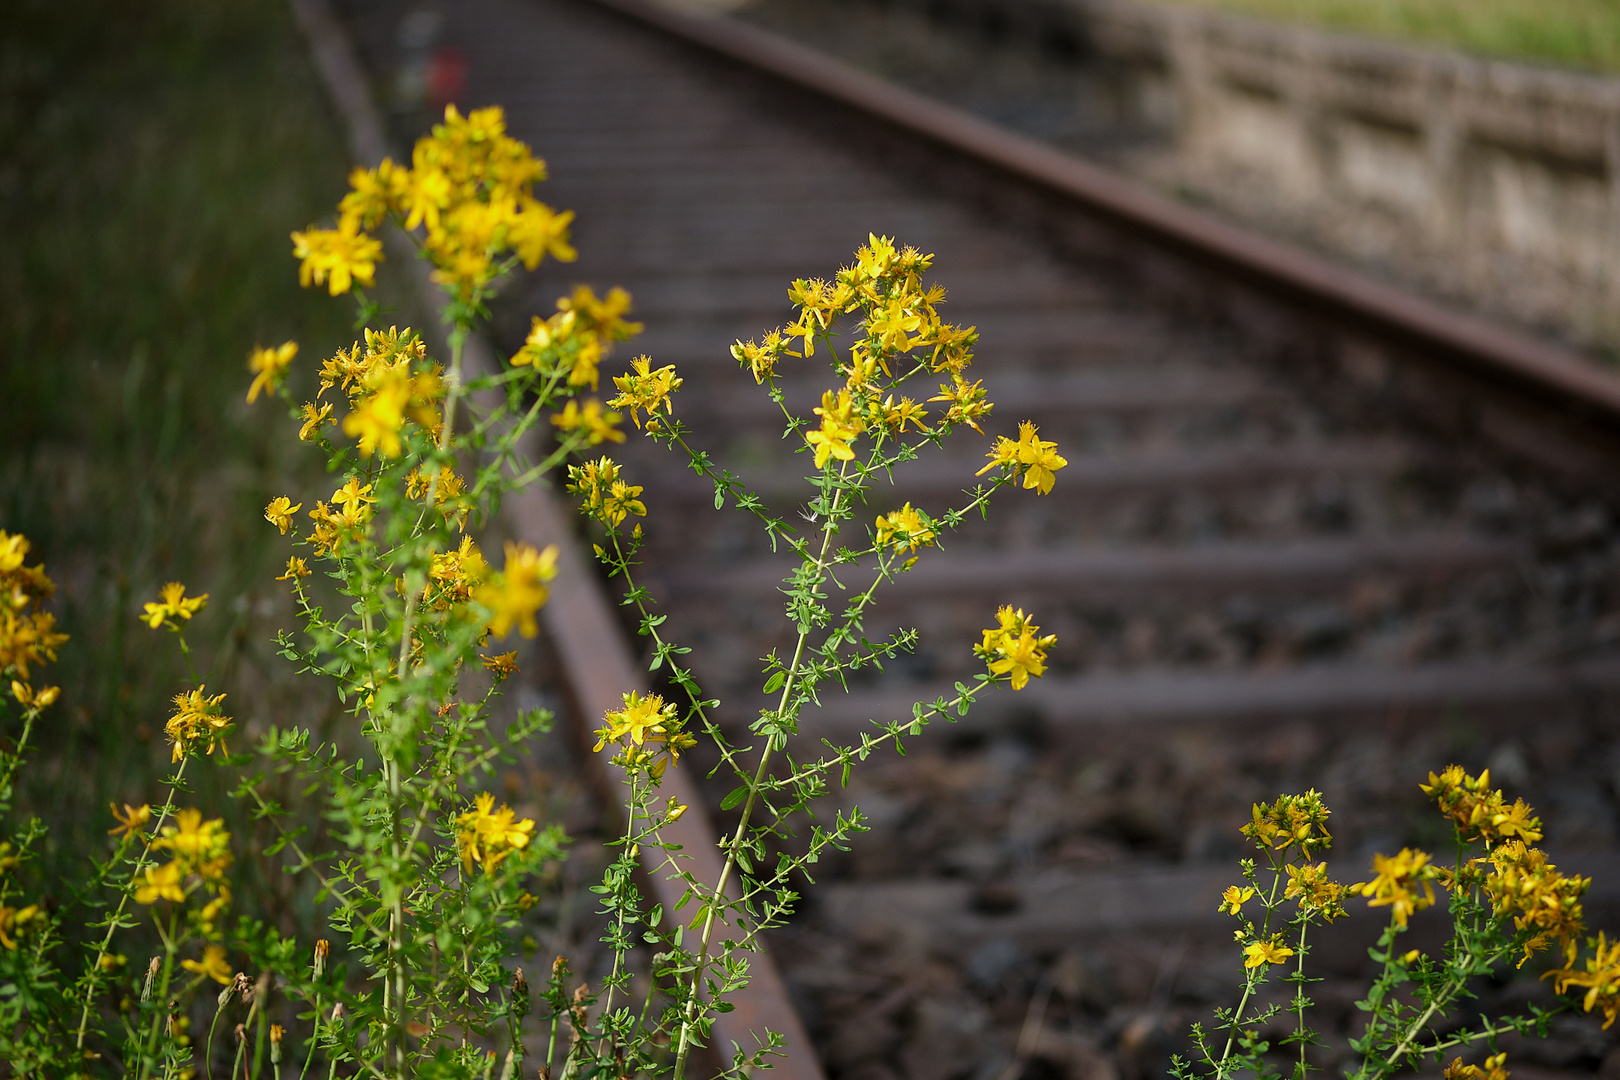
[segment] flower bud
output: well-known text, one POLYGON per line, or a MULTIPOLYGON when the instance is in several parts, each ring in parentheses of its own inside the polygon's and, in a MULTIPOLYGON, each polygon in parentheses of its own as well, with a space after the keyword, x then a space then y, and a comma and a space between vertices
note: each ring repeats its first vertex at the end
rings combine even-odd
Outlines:
POLYGON ((523 974, 521 966, 515 970, 511 987, 511 999, 509 1009, 509 1013, 515 1022, 520 1023, 528 1014, 530 1010, 530 988, 523 974))
POLYGON ((270 1061, 272 1065, 279 1065, 282 1057, 282 1038, 285 1030, 278 1024, 272 1024, 270 1028, 270 1061))
POLYGON ((314 949, 313 971, 314 977, 318 979, 325 975, 330 948, 330 942, 326 939, 319 939, 316 943, 314 949))

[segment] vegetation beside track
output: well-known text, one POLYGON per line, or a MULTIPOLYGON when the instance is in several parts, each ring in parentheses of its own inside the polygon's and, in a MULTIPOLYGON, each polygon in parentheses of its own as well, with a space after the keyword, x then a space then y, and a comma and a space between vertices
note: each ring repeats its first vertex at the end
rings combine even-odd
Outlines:
POLYGON ((1444 47, 1486 56, 1620 72, 1620 6, 1609 0, 1174 0, 1182 3, 1427 45, 1444 47))
POLYGON ((250 619, 274 627, 278 545, 260 517, 269 495, 315 463, 290 452, 273 409, 248 410, 245 360, 251 347, 297 337, 306 353, 327 354, 350 336, 343 307, 299 287, 287 230, 323 218, 343 188, 346 154, 285 2, 278 0, 53 3, 18 0, 0 22, 0 285, 0 525, 26 535, 58 580, 57 615, 72 638, 52 676, 65 690, 22 798, 51 822, 57 858, 71 866, 106 828, 109 800, 144 802, 168 763, 162 729, 168 697, 179 688, 179 665, 135 616, 169 579, 213 596, 193 638, 204 667, 218 657, 215 679, 262 686, 260 718, 276 707, 270 683, 255 674, 268 634, 245 634, 250 619))

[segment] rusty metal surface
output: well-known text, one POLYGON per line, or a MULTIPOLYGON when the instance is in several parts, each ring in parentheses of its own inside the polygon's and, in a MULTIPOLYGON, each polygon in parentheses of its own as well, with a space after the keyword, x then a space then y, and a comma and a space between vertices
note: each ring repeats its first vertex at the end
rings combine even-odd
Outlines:
POLYGON ((651 0, 594 0, 608 7, 737 61, 802 86, 1047 187, 1228 272, 1252 277, 1296 302, 1319 308, 1323 316, 1354 321, 1378 332, 1406 337, 1415 347, 1440 353, 1459 363, 1493 369, 1531 392, 1593 407, 1613 421, 1620 418, 1620 377, 1598 367, 1595 361, 1505 327, 1447 309, 1413 293, 1393 288, 1286 244, 1264 238, 1150 192, 1141 185, 964 112, 936 102, 762 30, 683 6, 651 0))

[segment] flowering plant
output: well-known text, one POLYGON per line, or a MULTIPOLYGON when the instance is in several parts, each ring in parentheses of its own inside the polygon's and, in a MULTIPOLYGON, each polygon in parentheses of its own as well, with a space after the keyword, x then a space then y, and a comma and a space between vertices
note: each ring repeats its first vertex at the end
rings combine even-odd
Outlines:
POLYGON ((1580 964, 1585 926, 1581 900, 1591 879, 1562 874, 1534 844, 1542 839, 1541 822, 1521 799, 1509 804, 1501 791, 1491 787, 1488 769, 1473 777, 1454 764, 1421 786, 1453 826, 1455 855, 1450 866, 1437 865, 1427 852, 1404 847, 1396 856, 1375 855, 1371 880, 1346 886, 1333 881, 1313 856, 1331 847, 1327 808, 1315 791, 1254 805, 1251 823, 1242 828, 1263 858, 1243 860, 1244 885, 1227 888, 1219 909, 1237 918, 1244 970, 1243 995, 1236 1009, 1218 1009, 1213 1031, 1195 1023, 1192 1032, 1196 1058, 1174 1061, 1176 1078, 1280 1075, 1272 1044, 1279 1025, 1293 1028, 1278 1039, 1296 1080, 1313 1071, 1307 1055, 1322 1040, 1307 1024, 1309 976, 1305 974, 1309 930, 1344 916, 1347 897, 1365 897, 1370 908, 1388 907, 1389 919, 1369 955, 1381 968, 1358 1007, 1367 1017, 1364 1029, 1350 1044, 1359 1059, 1347 1072, 1355 1080, 1377 1080, 1483 1042, 1493 1051, 1480 1066, 1456 1056, 1445 1069, 1446 1080, 1506 1080, 1505 1054, 1495 1052, 1496 1038, 1507 1033, 1546 1036, 1549 1018, 1574 1004, 1568 997, 1551 1010, 1535 1006, 1497 1017, 1481 1016, 1478 1027, 1458 1023, 1455 1013, 1476 994, 1477 982, 1517 956, 1517 967, 1556 945, 1556 962, 1546 972, 1560 995, 1572 987, 1584 989, 1583 1010, 1603 1012, 1606 1029, 1620 1012, 1620 951, 1599 934, 1580 964), (1413 915, 1437 904, 1437 886, 1447 898, 1452 932, 1439 955, 1398 947, 1413 915), (1286 1000, 1262 1000, 1274 968, 1294 990, 1286 1000))
MULTIPOLYGON (((539 1051, 523 969, 508 966, 540 872, 565 854, 562 830, 524 817, 483 788, 485 776, 550 727, 550 714, 498 707, 518 656, 491 643, 513 632, 535 635, 559 553, 508 541, 498 570, 477 544, 504 499, 599 444, 624 441, 623 419, 689 458, 690 464, 799 559, 785 590, 797 644, 767 662, 763 687, 779 701, 752 725, 757 747, 734 747, 631 574, 646 512, 639 487, 606 455, 569 465, 568 481, 654 647, 651 665, 675 695, 631 692, 603 718, 596 747, 622 767, 628 791, 619 851, 599 887, 612 968, 569 992, 567 960, 556 959, 542 992, 543 1076, 684 1075, 729 995, 748 983, 747 953, 794 905, 790 878, 865 827, 857 810, 815 827, 803 853, 770 861, 766 849, 851 765, 940 717, 961 715, 992 684, 1040 677, 1052 640, 1022 610, 1002 609, 975 649, 987 665, 974 681, 853 744, 789 757, 802 711, 849 672, 878 665, 916 641, 914 630, 870 642, 862 626, 875 594, 1008 485, 1047 493, 1065 462, 1029 423, 991 448, 986 481, 958 507, 933 513, 908 503, 856 528, 857 508, 875 482, 991 411, 981 384, 964 379, 976 334, 938 319, 941 290, 920 284, 931 258, 874 236, 833 282, 794 282, 795 323, 733 353, 777 404, 814 469, 813 527, 804 535, 689 444, 671 403, 683 380, 638 357, 606 404, 592 396, 612 346, 637 334, 625 292, 575 289, 498 370, 476 370, 465 349, 502 276, 550 257, 570 260, 569 220, 532 196, 545 166, 507 132, 498 107, 461 115, 453 107, 403 164, 355 170, 335 225, 292 234, 302 283, 358 299, 361 339, 320 363, 311 401, 293 395, 296 343, 254 350, 247 401, 276 398, 336 476, 329 497, 277 495, 262 516, 292 547, 284 572, 303 630, 278 636, 279 651, 303 673, 328 681, 347 729, 326 741, 297 719, 259 732, 252 753, 231 753, 238 734, 228 698, 197 665, 186 633, 209 599, 170 582, 141 620, 172 635, 191 675, 164 725, 172 768, 154 799, 114 809, 109 847, 74 900, 48 907, 25 872, 47 830, 31 819, 0 840, 0 1055, 21 1073, 186 1077, 226 1059, 232 1076, 280 1075, 284 1061, 338 1075, 511 1078, 539 1051), (660 833, 687 809, 657 789, 701 737, 740 782, 723 805, 743 808, 717 881, 700 881, 660 833), (375 326, 382 310, 370 297, 388 223, 412 241, 445 295, 448 364, 413 329, 375 326), (230 910, 247 861, 287 873, 318 939, 301 943, 286 927, 230 910), (206 765, 239 770, 235 791, 262 842, 248 845, 192 802, 186 774, 206 765), (807 421, 786 409, 775 366, 822 350, 841 380, 807 421), (686 886, 690 911, 646 910, 633 879, 643 849, 686 886), (897 391, 922 375, 939 376, 942 416, 897 391), (867 581, 833 606, 834 573, 867 581), (848 349, 834 347, 839 321, 858 324, 848 349), (852 547, 833 545, 843 529, 867 534, 852 547), (148 961, 131 969, 127 953, 151 945, 148 961)), ((54 587, 22 537, 0 533, 0 673, 10 683, 2 717, 21 720, 14 739, 0 745, 0 815, 9 817, 12 783, 37 720, 59 694, 31 681, 64 641, 44 605, 54 587)), ((757 1047, 733 1047, 725 1076, 770 1063, 782 1037, 763 1032, 757 1047)))

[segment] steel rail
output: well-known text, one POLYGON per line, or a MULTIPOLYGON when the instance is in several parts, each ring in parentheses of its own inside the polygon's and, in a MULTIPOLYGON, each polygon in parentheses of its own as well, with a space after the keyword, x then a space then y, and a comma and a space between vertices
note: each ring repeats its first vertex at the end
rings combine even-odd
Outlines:
MULTIPOLYGON (((592 717, 622 706, 622 693, 649 690, 647 673, 637 661, 614 616, 613 606, 572 526, 573 513, 548 489, 535 485, 506 500, 504 513, 514 534, 538 546, 558 546, 558 574, 541 614, 547 635, 562 660, 580 736, 588 736, 592 717)), ((730 999, 732 1010, 715 1016, 709 1047, 721 1065, 729 1067, 728 1043, 749 1051, 759 1046, 766 1028, 784 1035, 790 1054, 777 1060, 772 1073, 788 1080, 824 1080, 823 1072, 774 961, 761 942, 750 959, 750 985, 730 999)), ((326 0, 290 0, 293 13, 310 46, 311 58, 344 125, 352 158, 362 165, 374 165, 387 154, 386 129, 346 31, 326 0)), ((645 845, 642 858, 655 903, 661 904, 672 919, 687 890, 682 879, 670 875, 669 860, 674 857, 699 881, 718 882, 722 867, 719 842, 703 797, 688 769, 667 770, 659 792, 687 806, 686 814, 660 832, 666 844, 679 846, 675 853, 645 845)), ((593 789, 622 816, 625 807, 614 799, 623 786, 623 774, 601 754, 586 754, 593 789)), ((439 312, 443 297, 428 277, 426 265, 410 257, 401 237, 397 253, 412 271, 417 301, 425 311, 439 312)), ((463 357, 471 370, 495 371, 498 362, 487 340, 474 334, 463 357)))
POLYGON ((1288 244, 1264 238, 1144 189, 1140 184, 874 76, 777 35, 707 11, 655 0, 592 0, 596 4, 706 50, 839 103, 903 131, 1053 193, 1143 239, 1218 268, 1273 295, 1360 330, 1372 332, 1418 352, 1482 374, 1547 403, 1598 416, 1609 425, 1620 424, 1620 378, 1580 354, 1501 325, 1454 310, 1344 268, 1288 244))

